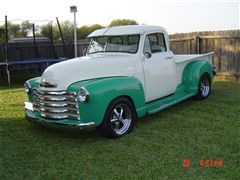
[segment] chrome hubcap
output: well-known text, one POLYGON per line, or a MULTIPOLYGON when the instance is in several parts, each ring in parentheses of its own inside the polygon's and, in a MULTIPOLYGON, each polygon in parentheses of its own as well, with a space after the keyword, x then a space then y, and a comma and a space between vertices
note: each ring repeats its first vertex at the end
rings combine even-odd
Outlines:
POLYGON ((118 104, 113 110, 111 114, 111 126, 115 133, 119 135, 126 133, 126 132, 129 128, 131 124, 132 118, 131 110, 130 109, 127 105, 123 104, 118 104))
POLYGON ((203 79, 200 83, 200 90, 203 97, 207 97, 209 93, 210 88, 210 84, 207 78, 205 79, 203 79))

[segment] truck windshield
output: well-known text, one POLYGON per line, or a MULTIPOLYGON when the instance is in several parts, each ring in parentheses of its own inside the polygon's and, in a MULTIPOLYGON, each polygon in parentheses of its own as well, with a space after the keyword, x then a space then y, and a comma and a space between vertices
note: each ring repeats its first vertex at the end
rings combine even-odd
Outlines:
POLYGON ((90 44, 88 51, 88 54, 96 53, 101 52, 117 52, 132 53, 136 53, 138 50, 139 41, 140 37, 139 35, 124 35, 122 36, 103 36, 93 37, 90 44))

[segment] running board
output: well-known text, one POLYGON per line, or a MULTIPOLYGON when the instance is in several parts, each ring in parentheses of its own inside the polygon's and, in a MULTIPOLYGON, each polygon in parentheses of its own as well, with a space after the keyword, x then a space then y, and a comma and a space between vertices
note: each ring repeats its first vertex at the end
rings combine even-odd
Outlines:
POLYGON ((172 96, 159 100, 158 100, 154 102, 147 105, 147 114, 153 114, 165 109, 186 99, 187 99, 195 95, 194 93, 189 93, 191 94, 181 95, 177 95, 179 96, 173 95, 172 96))

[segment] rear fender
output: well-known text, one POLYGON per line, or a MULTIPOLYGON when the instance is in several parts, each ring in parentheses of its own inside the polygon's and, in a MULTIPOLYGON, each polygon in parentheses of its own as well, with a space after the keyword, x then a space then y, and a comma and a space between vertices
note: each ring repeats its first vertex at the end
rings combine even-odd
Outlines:
POLYGON ((184 70, 182 79, 182 83, 184 86, 187 93, 192 93, 197 94, 198 90, 198 86, 200 77, 205 73, 207 73, 212 81, 213 73, 213 69, 211 65, 206 61, 202 60, 198 61, 194 61, 186 65, 186 66, 184 70))

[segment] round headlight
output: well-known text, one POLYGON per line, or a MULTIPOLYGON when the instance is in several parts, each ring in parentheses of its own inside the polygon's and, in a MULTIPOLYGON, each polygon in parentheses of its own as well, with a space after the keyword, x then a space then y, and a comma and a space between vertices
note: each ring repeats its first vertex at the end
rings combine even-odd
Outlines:
POLYGON ((78 94, 78 98, 80 102, 87 102, 89 98, 89 94, 87 90, 85 88, 81 87, 79 90, 77 96, 78 94))
POLYGON ((27 82, 25 82, 24 85, 24 89, 26 93, 30 93, 29 92, 31 88, 30 84, 27 82))

